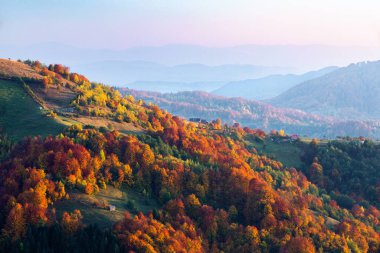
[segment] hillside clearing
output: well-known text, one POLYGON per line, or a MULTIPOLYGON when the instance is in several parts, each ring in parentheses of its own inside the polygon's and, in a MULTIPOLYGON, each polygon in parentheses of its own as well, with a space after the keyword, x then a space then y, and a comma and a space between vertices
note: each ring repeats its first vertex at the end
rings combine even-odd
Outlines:
POLYGON ((61 218, 63 211, 71 212, 76 209, 80 210, 84 218, 84 224, 92 224, 96 223, 98 226, 103 228, 112 226, 116 222, 124 218, 124 214, 127 210, 132 214, 142 211, 145 215, 147 212, 159 207, 158 203, 153 199, 147 197, 142 194, 135 191, 124 189, 119 189, 108 185, 106 189, 101 189, 99 193, 95 195, 89 195, 75 190, 69 193, 70 199, 68 200, 60 201, 55 203, 55 207, 57 212, 57 217, 61 218), (112 205, 116 207, 116 211, 110 211, 106 208, 108 205, 112 205), (104 207, 96 206, 94 203, 106 206, 104 207))
POLYGON ((284 164, 287 167, 301 168, 302 164, 301 157, 303 153, 302 149, 295 143, 277 143, 273 142, 266 138, 263 142, 255 141, 251 142, 256 149, 260 154, 265 155, 272 158, 277 160, 284 164))

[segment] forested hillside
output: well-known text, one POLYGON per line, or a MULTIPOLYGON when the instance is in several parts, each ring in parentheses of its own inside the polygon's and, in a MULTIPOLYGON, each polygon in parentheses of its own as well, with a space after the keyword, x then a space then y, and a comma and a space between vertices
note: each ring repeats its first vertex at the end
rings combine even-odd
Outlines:
POLYGON ((350 120, 350 121, 316 115, 293 109, 280 108, 261 102, 239 98, 228 98, 204 92, 190 92, 168 93, 162 93, 132 90, 124 88, 120 88, 121 94, 131 94, 137 98, 157 104, 162 108, 174 114, 187 118, 202 118, 211 121, 220 118, 224 122, 230 124, 237 122, 244 126, 252 128, 259 128, 268 131, 275 129, 284 129, 287 133, 291 133, 313 137, 324 138, 334 138, 338 136, 365 136, 379 138, 380 134, 379 121, 360 121, 350 120))
MULTIPOLYGON (((357 203, 362 215, 357 215, 356 211, 334 201, 334 197, 318 186, 320 182, 313 183, 297 168, 286 167, 279 161, 262 155, 257 144, 268 137, 264 131, 245 127, 224 125, 218 120, 203 124, 195 124, 173 115, 155 105, 136 99, 132 96, 123 96, 115 89, 102 84, 92 83, 82 75, 70 72, 68 68, 58 64, 46 66, 38 62, 28 61, 29 65, 44 78, 30 86, 37 98, 42 99, 56 118, 73 123, 59 134, 44 138, 32 136, 19 142, 14 146, 6 142, 0 142, 0 150, 5 150, 3 161, 0 166, 0 251, 11 252, 55 251, 69 252, 75 249, 92 252, 312 252, 380 252, 379 222, 380 213, 376 206, 379 202, 371 199, 367 206, 357 203), (98 196, 111 187, 127 192, 131 191, 153 199, 159 204, 152 210, 143 214, 130 200, 123 205, 128 209, 123 218, 104 231, 85 223, 81 209, 70 211, 63 209, 61 204, 72 199, 75 194, 98 196), (109 121, 109 127, 75 124, 83 118, 94 119, 109 121), (111 128, 117 123, 135 127, 130 131, 118 131, 111 128), (55 96, 61 92, 74 95, 70 101, 70 96, 55 96)), ((109 213, 115 212, 105 203, 94 203, 85 208, 100 209, 109 208, 109 213)), ((279 132, 270 137, 283 137, 283 133, 279 132)))
POLYGON ((362 120, 369 120, 367 119, 378 120, 380 117, 380 100, 378 99, 380 94, 380 61, 374 62, 364 62, 350 65, 321 77, 310 80, 295 86, 277 97, 271 100, 270 103, 276 106, 301 109, 307 112, 313 113, 325 116, 335 116, 343 119, 362 120))
POLYGON ((304 172, 311 181, 330 192, 333 197, 336 197, 338 203, 347 208, 359 208, 353 205, 357 202, 365 206, 373 204, 379 207, 380 199, 380 144, 369 140, 349 140, 342 140, 329 142, 327 146, 321 146, 315 141, 311 142, 307 148, 305 148, 305 153, 303 159, 306 165, 304 172))

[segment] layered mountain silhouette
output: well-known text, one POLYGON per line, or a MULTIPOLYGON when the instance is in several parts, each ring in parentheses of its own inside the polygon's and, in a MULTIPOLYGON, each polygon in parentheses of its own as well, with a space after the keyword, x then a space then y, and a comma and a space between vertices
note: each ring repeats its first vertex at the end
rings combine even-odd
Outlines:
POLYGON ((274 98, 287 90, 292 87, 298 84, 311 79, 322 76, 335 70, 339 67, 327 67, 320 70, 308 72, 304 74, 298 75, 293 74, 281 75, 278 74, 256 79, 251 79, 239 81, 230 82, 226 84, 222 87, 212 92, 212 93, 228 97, 241 97, 247 99, 262 100, 274 98))
POLYGON ((380 119, 380 61, 370 62, 353 64, 337 70, 323 76, 307 81, 295 86, 277 97, 270 100, 271 104, 280 107, 294 108, 303 110, 307 112, 327 116, 332 116, 344 119, 366 120, 371 119, 380 119))

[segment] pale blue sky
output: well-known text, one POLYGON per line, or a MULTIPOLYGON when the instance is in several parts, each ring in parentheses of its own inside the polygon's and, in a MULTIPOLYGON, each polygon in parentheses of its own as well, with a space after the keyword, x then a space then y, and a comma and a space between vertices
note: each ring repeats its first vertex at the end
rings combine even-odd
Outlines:
POLYGON ((0 11, 0 43, 24 45, 45 42, 57 42, 81 47, 121 49, 136 46, 157 46, 169 44, 194 44, 210 46, 229 46, 247 44, 295 44, 299 45, 316 44, 345 46, 349 45, 372 46, 380 46, 380 1, 373 0, 260 0, 113 0, 6 0, 1 0, 0 11))

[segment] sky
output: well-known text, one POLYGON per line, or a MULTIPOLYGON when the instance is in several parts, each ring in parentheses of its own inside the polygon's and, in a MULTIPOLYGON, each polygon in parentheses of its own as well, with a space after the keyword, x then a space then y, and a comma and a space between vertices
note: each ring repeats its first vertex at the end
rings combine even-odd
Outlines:
POLYGON ((316 1, 292 0, 128 0, 0 0, 0 44, 19 45, 26 45, 50 42, 56 42, 86 48, 124 49, 132 47, 149 46, 159 46, 171 44, 193 44, 214 47, 225 47, 250 44, 279 45, 322 45, 380 47, 380 0, 320 0, 316 1))

